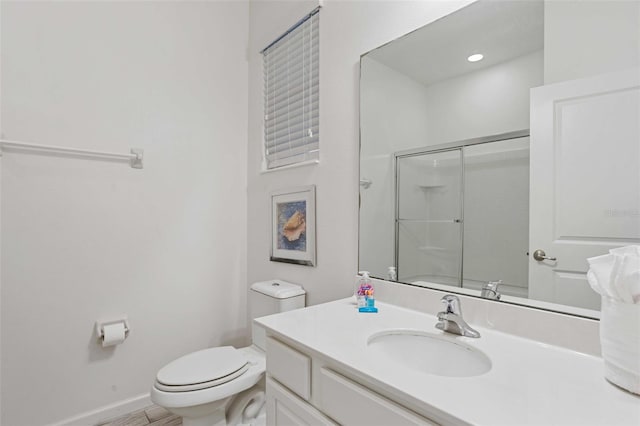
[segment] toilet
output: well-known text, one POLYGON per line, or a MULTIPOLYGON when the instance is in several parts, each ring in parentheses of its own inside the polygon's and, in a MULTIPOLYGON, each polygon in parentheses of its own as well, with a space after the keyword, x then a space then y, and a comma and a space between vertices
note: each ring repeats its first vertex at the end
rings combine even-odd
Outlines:
MULTIPOLYGON (((231 346, 216 347, 193 352, 173 361, 158 371, 150 396, 154 403, 183 418, 183 426, 215 426, 246 424, 258 425, 264 424, 265 412, 264 375, 266 367, 266 360, 264 351, 266 338, 264 329, 252 324, 252 338, 253 342, 251 346, 237 349, 231 346)), ((249 292, 249 311, 251 319, 267 315, 305 307, 305 292, 300 286, 280 280, 253 283, 249 292)))

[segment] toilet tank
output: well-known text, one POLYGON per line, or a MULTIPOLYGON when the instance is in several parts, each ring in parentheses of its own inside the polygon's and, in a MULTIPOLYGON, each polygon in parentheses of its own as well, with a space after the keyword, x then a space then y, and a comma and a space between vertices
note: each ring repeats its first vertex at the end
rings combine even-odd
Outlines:
POLYGON ((301 286, 281 280, 270 280, 252 284, 249 293, 249 308, 250 318, 252 322, 252 339, 254 344, 264 350, 265 348, 265 330, 260 326, 253 323, 253 319, 268 315, 287 311, 304 307, 306 292, 301 286))

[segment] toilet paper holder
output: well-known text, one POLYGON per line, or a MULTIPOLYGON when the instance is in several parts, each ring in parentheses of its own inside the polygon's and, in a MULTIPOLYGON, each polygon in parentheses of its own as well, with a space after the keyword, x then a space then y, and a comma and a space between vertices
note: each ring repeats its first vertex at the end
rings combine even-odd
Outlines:
POLYGON ((124 324, 125 339, 127 338, 130 331, 129 323, 126 316, 115 319, 107 320, 100 320, 96 321, 95 326, 95 331, 98 339, 98 343, 102 343, 104 340, 104 326, 112 325, 120 323, 124 324))

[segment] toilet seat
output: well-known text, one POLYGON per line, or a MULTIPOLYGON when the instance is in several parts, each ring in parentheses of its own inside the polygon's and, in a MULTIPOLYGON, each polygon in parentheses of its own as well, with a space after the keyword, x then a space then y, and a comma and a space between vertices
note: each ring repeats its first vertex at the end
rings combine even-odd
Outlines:
POLYGON ((245 365, 235 372, 229 375, 216 379, 199 383, 188 385, 166 385, 158 381, 157 381, 155 386, 160 390, 168 392, 182 392, 200 390, 205 389, 216 386, 226 383, 235 379, 239 376, 243 374, 249 369, 249 365, 245 363, 245 365))
MULTIPOLYGON (((241 374, 223 383, 213 386, 197 390, 187 391, 164 391, 157 386, 161 385, 157 379, 151 390, 151 400, 155 403, 166 408, 173 408, 186 407, 204 404, 230 397, 238 393, 255 385, 263 376, 266 369, 266 361, 264 353, 259 348, 253 347, 247 347, 234 350, 243 355, 247 361, 247 369, 241 374)), ((220 348, 212 348, 204 351, 222 349, 220 348)), ((159 377, 166 380, 166 377, 159 377)))
POLYGON ((155 388, 167 392, 181 392, 201 390, 220 385, 233 380, 245 373, 249 368, 248 358, 245 353, 229 346, 206 349, 191 353, 175 360, 164 367, 157 374, 155 388))

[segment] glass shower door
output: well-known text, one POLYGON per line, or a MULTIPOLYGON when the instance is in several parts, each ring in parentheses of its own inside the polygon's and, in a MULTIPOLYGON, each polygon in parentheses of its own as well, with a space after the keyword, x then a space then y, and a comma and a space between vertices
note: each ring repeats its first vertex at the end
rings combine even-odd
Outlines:
POLYGON ((462 153, 461 148, 439 152, 402 155, 396 156, 396 262, 399 280, 418 284, 426 282, 461 286, 462 194, 462 153))
POLYGON ((463 287, 480 291, 485 282, 501 280, 500 292, 506 295, 522 297, 528 297, 529 230, 529 136, 514 138, 464 147, 464 204, 463 287))

